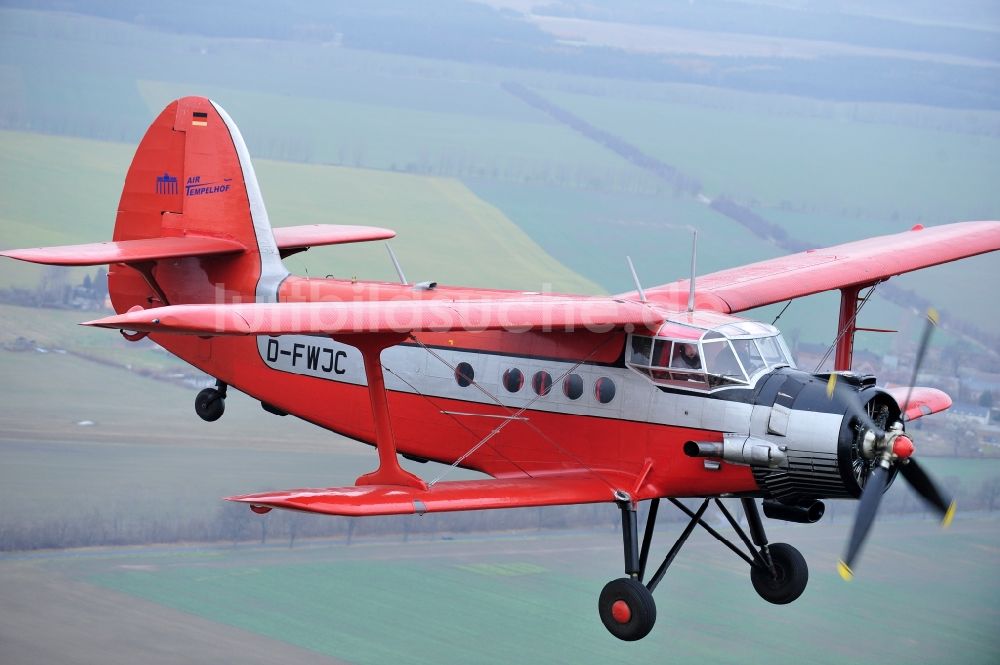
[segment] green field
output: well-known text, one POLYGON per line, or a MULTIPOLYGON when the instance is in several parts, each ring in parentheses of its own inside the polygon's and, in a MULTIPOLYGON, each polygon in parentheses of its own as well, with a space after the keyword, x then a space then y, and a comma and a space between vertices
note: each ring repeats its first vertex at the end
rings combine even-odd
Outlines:
POLYGON ((545 92, 546 98, 702 181, 709 196, 724 194, 777 207, 783 202, 823 211, 864 211, 870 216, 889 218, 893 215, 935 223, 996 217, 1000 208, 1000 195, 994 185, 1000 173, 1000 138, 855 120, 755 112, 735 106, 723 109, 637 99, 612 99, 558 92, 545 92))
MULTIPOLYGON (((166 34, 133 25, 68 14, 5 9, 0 27, 0 76, 8 127, 136 140, 151 117, 170 99, 185 94, 212 94, 242 126, 254 155, 285 160, 280 165, 258 159, 261 182, 275 225, 335 221, 380 223, 400 230, 399 249, 410 277, 471 284, 589 292, 631 289, 622 256, 632 253, 645 283, 653 284, 687 274, 687 241, 673 226, 695 225, 702 231, 701 272, 785 253, 699 205, 655 193, 664 183, 504 92, 500 83, 515 80, 704 182, 708 194, 724 193, 760 203, 765 217, 786 226, 792 236, 823 245, 908 227, 914 221, 936 222, 997 216, 998 113, 898 105, 828 102, 694 86, 635 82, 354 50, 309 42, 269 42, 266 58, 255 41, 166 34), (467 197, 456 182, 341 169, 315 171, 286 165, 287 160, 450 175, 462 180, 495 209, 467 197), (528 237, 587 281, 543 275, 550 263, 525 248, 528 237), (488 249, 471 248, 462 238, 481 238, 497 255, 498 273, 482 268, 488 249), (516 237, 497 215, 513 220, 526 235, 516 237), (108 99, 115 100, 116 126, 106 112, 108 99)), ((66 236, 104 239, 131 147, 117 144, 109 152, 87 141, 37 149, 35 137, 0 136, 3 152, 0 215, 5 243, 43 244, 66 236), (60 183, 60 197, 47 196, 52 183, 60 183)), ((990 329, 997 303, 987 280, 969 280, 968 275, 998 270, 995 260, 984 259, 971 270, 962 265, 909 283, 941 306, 990 329)), ((323 249, 290 261, 302 272, 392 279, 393 274, 380 246, 323 249)), ((830 342, 825 305, 808 305, 801 319, 788 322, 805 340, 830 342)), ((894 327, 908 315, 883 303, 886 312, 868 324, 894 327)), ((39 273, 1 266, 0 281, 36 280, 39 273)), ((873 337, 861 346, 885 352, 887 341, 873 337)))
MULTIPOLYGON (((624 258, 630 255, 645 288, 687 277, 690 269, 691 227, 698 228, 698 273, 703 274, 779 256, 785 252, 753 235, 748 230, 693 199, 661 195, 629 195, 613 192, 591 192, 561 188, 475 181, 470 185, 476 194, 501 209, 537 240, 544 249, 571 269, 619 294, 635 289, 624 258)), ((835 335, 839 303, 838 293, 825 293, 796 301, 782 316, 779 326, 788 338, 829 345, 835 335)), ((877 297, 861 318, 865 326, 907 331, 901 340, 909 340, 918 328, 920 318, 914 312, 877 297)), ((986 282, 975 287, 975 294, 982 297, 983 309, 959 311, 972 320, 989 323, 1000 306, 991 307, 996 295, 986 282)), ((885 354, 901 341, 899 335, 859 335, 856 348, 885 354)), ((922 281, 907 274, 896 283, 923 291, 923 284, 935 284, 937 292, 948 288, 945 280, 934 281, 934 274, 922 281)), ((742 314, 748 318, 771 322, 783 307, 783 303, 742 314)), ((936 275, 962 280, 964 264, 931 270, 936 275)), ((943 310, 951 311, 955 293, 950 291, 948 299, 936 301, 943 310)), ((832 244, 854 238, 844 236, 827 241, 832 244)), ((976 260, 980 264, 997 262, 991 257, 976 260)))
MULTIPOLYGON (((395 248, 411 280, 431 279, 444 283, 528 289, 586 293, 601 292, 599 286, 565 269, 498 210, 482 201, 457 180, 362 169, 258 160, 254 161, 273 225, 282 226, 318 223, 383 225, 399 232, 395 248)), ((5 246, 36 246, 48 243, 98 242, 111 238, 115 207, 133 148, 121 144, 0 131, 0 231, 5 246), (51 183, 59 183, 60 196, 50 196, 51 183)), ((292 269, 315 276, 330 274, 345 277, 396 279, 384 247, 379 244, 315 250, 288 261, 292 269)), ((0 283, 35 286, 43 269, 6 260, 0 266, 0 283)))
MULTIPOLYGON (((454 175, 488 174, 508 179, 543 178, 582 182, 588 179, 626 176, 633 181, 651 180, 640 171, 503 92, 498 85, 513 72, 487 67, 326 47, 319 43, 270 43, 264 58, 256 41, 167 35, 139 27, 88 17, 9 9, 0 11, 0 88, 7 102, 0 112, 4 127, 136 142, 151 119, 173 98, 193 94, 208 95, 224 106, 240 125, 254 154, 275 159, 454 175), (107 115, 108 99, 116 100, 114 115, 107 115)), ((531 74, 530 80, 552 78, 531 74)))
MULTIPOLYGON (((637 645, 618 642, 600 626, 594 602, 605 581, 621 574, 621 541, 613 505, 351 520, 275 511, 262 517, 220 499, 226 495, 296 487, 348 485, 377 464, 374 450, 298 420, 264 413, 257 402, 232 390, 223 420, 205 424, 193 414, 194 372, 150 343, 128 344, 113 332, 76 326, 96 313, 0 306, 0 345, 30 338, 29 351, 1 350, 0 451, 0 662, 321 663, 573 663, 996 663, 1000 534, 995 514, 977 513, 1000 472, 1000 459, 921 458, 921 463, 959 499, 960 516, 947 534, 923 517, 901 481, 886 496, 886 510, 872 533, 853 585, 842 583, 834 571, 856 503, 832 501, 823 523, 808 527, 768 521, 770 538, 799 545, 811 565, 810 588, 792 607, 772 607, 755 596, 743 565, 703 533, 696 534, 656 593, 660 617, 651 636, 637 645)), ((706 195, 732 195, 795 237, 822 246, 931 223, 1000 216, 1000 112, 798 98, 712 87, 627 80, 613 71, 601 77, 353 49, 322 37, 298 42, 177 34, 65 12, 2 8, 0 20, 0 248, 109 240, 125 171, 145 127, 169 100, 183 95, 209 95, 228 110, 247 138, 273 225, 366 224, 396 229, 395 249, 410 280, 589 294, 633 289, 623 256, 630 254, 645 286, 688 276, 690 226, 699 229, 701 274, 786 253, 611 151, 505 92, 502 83, 516 82, 701 181, 706 195)), ((894 280, 952 313, 993 332, 1000 309, 1000 258, 984 257, 894 280)), ((287 260, 298 275, 396 280, 382 242, 311 250, 287 260)), ((790 338, 829 343, 833 338, 838 295, 826 294, 795 303, 779 322, 790 338)), ((919 315, 878 299, 863 314, 863 325, 901 329, 900 336, 859 336, 858 347, 893 353, 919 330, 919 315)), ((0 287, 34 288, 57 271, 0 260, 0 287)), ((662 523, 653 550, 661 557, 681 525, 662 523)), ((65 270, 61 279, 73 284, 94 270, 65 270)), ((427 478, 439 469, 406 461, 406 467, 427 478)), ((935 350, 956 343, 946 330, 935 339, 935 350)), ((781 305, 748 315, 771 321, 781 305)))
MULTIPOLYGON (((278 417, 263 411, 257 402, 231 389, 224 418, 214 423, 205 423, 194 414, 193 401, 197 388, 147 378, 125 368, 87 360, 74 353, 0 350, 0 364, 8 381, 0 411, 0 499, 8 508, 0 523, 0 551, 32 543, 31 547, 64 546, 68 543, 174 542, 180 539, 217 539, 231 521, 242 539, 258 536, 246 522, 249 512, 243 507, 221 501, 224 496, 279 489, 352 485, 357 477, 378 466, 375 450, 292 417, 278 417)), ((149 349, 121 354, 122 339, 112 332, 103 355, 126 360, 144 354, 138 361, 144 369, 152 369, 156 358, 166 354, 149 349)), ((404 462, 416 472, 429 477, 441 473, 441 467, 404 462)), ((475 473, 458 470, 450 478, 478 477, 475 473)))
MULTIPOLYGON (((996 287, 996 276, 1000 274, 1000 254, 996 252, 934 267, 896 277, 890 282, 895 286, 910 290, 929 301, 942 312, 946 327, 949 318, 954 317, 970 322, 987 331, 995 330, 1000 309, 1000 291, 996 287)), ((910 227, 907 223, 863 218, 819 215, 765 209, 760 213, 770 221, 781 225, 800 238, 806 234, 819 247, 843 243, 877 235, 899 233, 910 227)), ((912 311, 890 305, 887 316, 881 317, 878 323, 869 322, 866 315, 866 325, 896 329, 906 328, 908 320, 912 321, 912 311)), ((992 214, 991 219, 1000 218, 1000 212, 992 214)))
MULTIPOLYGON (((544 661, 558 663, 659 662, 669 653, 671 662, 750 663, 992 663, 997 652, 995 596, 1000 589, 1000 579, 993 570, 1000 537, 995 520, 958 521, 947 535, 930 522, 878 523, 854 583, 842 583, 833 568, 846 534, 844 526, 771 527, 772 541, 793 541, 811 564, 810 585, 803 597, 791 606, 769 606, 752 591, 745 566, 704 533, 696 533, 657 590, 658 618, 652 634, 639 643, 623 644, 607 634, 596 616, 596 596, 604 582, 620 574, 620 537, 612 531, 521 536, 462 537, 451 542, 366 540, 350 545, 317 542, 290 550, 286 548, 177 548, 102 550, 0 561, 0 577, 8 585, 31 573, 68 586, 82 581, 96 586, 90 595, 99 603, 110 590, 123 593, 116 605, 127 609, 137 598, 354 663, 500 663, 544 661)), ((662 524, 653 552, 661 556, 680 525, 662 524)), ((45 606, 26 610, 43 621, 45 606)), ((65 629, 58 625, 51 628, 54 640, 65 629)), ((105 643, 99 629, 93 639, 105 643)))

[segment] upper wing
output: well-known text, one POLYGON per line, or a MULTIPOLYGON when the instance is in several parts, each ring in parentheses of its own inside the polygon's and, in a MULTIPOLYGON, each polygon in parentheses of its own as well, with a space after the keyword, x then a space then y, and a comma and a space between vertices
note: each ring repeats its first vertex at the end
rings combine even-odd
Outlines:
POLYGON ((615 501, 614 488, 605 480, 589 474, 551 474, 542 477, 439 482, 425 490, 400 486, 376 485, 310 489, 297 489, 229 497, 228 500, 272 508, 281 508, 344 516, 369 516, 561 505, 615 501))
POLYGON ((460 330, 472 331, 491 330, 526 331, 584 330, 603 331, 618 328, 634 329, 643 326, 655 330, 665 319, 660 312, 646 304, 609 298, 588 298, 543 297, 535 299, 486 300, 470 301, 426 300, 292 303, 261 303, 205 305, 177 305, 134 311, 84 323, 85 325, 155 333, 171 333, 204 335, 272 335, 295 334, 396 333, 460 330))
MULTIPOLYGON (((734 313, 790 299, 850 286, 871 284, 903 273, 1000 249, 1000 222, 966 222, 925 228, 919 226, 902 233, 872 238, 824 249, 812 250, 701 276, 696 281, 697 307, 734 313)), ((683 307, 687 302, 688 279, 646 290, 647 297, 652 301, 675 308, 683 307)))

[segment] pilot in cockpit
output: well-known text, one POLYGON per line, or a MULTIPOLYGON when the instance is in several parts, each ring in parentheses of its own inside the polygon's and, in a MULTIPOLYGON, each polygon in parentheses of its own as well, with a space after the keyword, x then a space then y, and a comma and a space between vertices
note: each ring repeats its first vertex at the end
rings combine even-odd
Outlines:
POLYGON ((688 343, 676 343, 671 364, 671 368, 690 369, 701 369, 701 360, 698 352, 697 345, 688 343))

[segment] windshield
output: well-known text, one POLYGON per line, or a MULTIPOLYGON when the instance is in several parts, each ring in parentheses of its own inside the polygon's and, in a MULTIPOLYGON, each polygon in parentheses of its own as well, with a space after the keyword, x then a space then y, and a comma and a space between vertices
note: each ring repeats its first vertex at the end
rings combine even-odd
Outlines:
POLYGON ((747 376, 751 377, 761 370, 766 368, 767 364, 753 339, 734 339, 732 344, 747 376))
POLYGON ((631 336, 628 358, 628 365, 659 384, 670 384, 680 387, 702 389, 724 386, 748 385, 761 372, 781 365, 794 366, 789 352, 780 335, 730 337, 717 330, 707 330, 700 339, 675 339, 655 338, 637 335, 631 336))

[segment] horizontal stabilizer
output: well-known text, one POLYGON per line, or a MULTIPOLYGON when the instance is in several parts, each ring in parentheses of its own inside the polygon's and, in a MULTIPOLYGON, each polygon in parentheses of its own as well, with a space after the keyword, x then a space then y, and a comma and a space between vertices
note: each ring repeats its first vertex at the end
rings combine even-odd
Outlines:
POLYGON ((909 422, 924 416, 943 411, 949 408, 952 404, 951 398, 941 390, 925 387, 915 387, 911 390, 907 387, 895 387, 885 389, 899 405, 905 421, 909 422), (909 403, 904 403, 909 393, 909 403))
POLYGON ((198 236, 180 237, 166 237, 25 249, 0 252, 0 256, 41 264, 67 266, 88 266, 121 263, 132 263, 174 258, 231 254, 244 252, 246 247, 232 240, 198 236))
POLYGON ((591 475, 578 474, 541 476, 543 477, 439 482, 425 490, 402 486, 378 485, 315 489, 297 489, 230 497, 226 500, 271 508, 280 508, 343 516, 372 516, 561 505, 615 501, 614 490, 606 481, 591 475))
POLYGON ((193 334, 202 336, 311 334, 396 333, 427 331, 440 332, 454 330, 476 331, 491 330, 525 331, 530 330, 609 330, 615 328, 658 328, 665 316, 644 304, 603 297, 537 297, 533 299, 504 299, 471 301, 423 300, 292 303, 258 303, 199 305, 178 305, 141 310, 87 322, 83 325, 156 333, 193 334))
POLYGON ((274 228, 273 233, 277 247, 284 256, 313 247, 390 239, 396 236, 393 230, 377 227, 344 225, 317 225, 298 226, 274 228))

